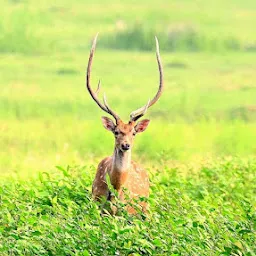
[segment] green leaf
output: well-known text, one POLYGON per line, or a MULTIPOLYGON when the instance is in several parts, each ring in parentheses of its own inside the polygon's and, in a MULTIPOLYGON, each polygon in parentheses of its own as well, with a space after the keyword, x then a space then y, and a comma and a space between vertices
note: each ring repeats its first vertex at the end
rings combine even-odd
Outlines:
POLYGON ((62 172, 65 177, 70 177, 70 175, 67 170, 60 166, 55 166, 56 168, 62 172))
POLYGON ((91 255, 88 250, 84 250, 82 253, 83 256, 90 256, 91 255))
POLYGON ((53 199, 52 197, 51 203, 52 201, 52 204, 57 204, 57 199, 58 199, 56 195, 53 199))
POLYGON ((43 234, 39 231, 34 231, 30 234, 32 234, 32 236, 39 236, 43 234))
POLYGON ((162 244, 161 240, 157 239, 154 239, 153 242, 154 245, 160 247, 162 246, 162 244))

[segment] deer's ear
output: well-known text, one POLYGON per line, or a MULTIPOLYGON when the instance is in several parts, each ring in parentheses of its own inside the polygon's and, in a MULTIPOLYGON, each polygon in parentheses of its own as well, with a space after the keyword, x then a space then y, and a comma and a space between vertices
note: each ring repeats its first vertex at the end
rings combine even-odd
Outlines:
POLYGON ((106 129, 110 131, 114 131, 115 127, 115 124, 114 123, 110 118, 106 117, 101 117, 103 125, 106 129))
POLYGON ((150 121, 151 120, 146 119, 144 120, 142 120, 137 123, 135 127, 135 131, 138 133, 145 131, 148 126, 148 125, 150 121))

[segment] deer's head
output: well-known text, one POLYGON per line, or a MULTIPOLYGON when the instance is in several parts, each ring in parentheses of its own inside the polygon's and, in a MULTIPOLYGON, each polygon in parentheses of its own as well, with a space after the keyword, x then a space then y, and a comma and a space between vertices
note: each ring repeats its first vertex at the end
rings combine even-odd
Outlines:
POLYGON ((86 83, 88 91, 93 99, 101 109, 112 116, 115 120, 115 122, 111 119, 107 117, 102 117, 102 123, 105 128, 113 133, 115 137, 115 147, 122 151, 126 151, 131 149, 135 135, 138 133, 145 131, 150 121, 147 119, 139 121, 137 120, 140 118, 147 112, 148 108, 157 102, 160 97, 162 93, 163 87, 163 72, 162 67, 159 50, 159 45, 156 37, 156 54, 158 66, 160 77, 159 87, 157 92, 153 99, 148 101, 146 105, 130 113, 130 120, 127 124, 123 122, 120 118, 114 111, 109 108, 105 94, 103 98, 103 103, 99 102, 98 95, 100 88, 100 81, 99 81, 97 90, 93 91, 90 85, 90 75, 92 62, 96 46, 97 38, 97 34, 94 39, 90 53, 87 69, 86 83))
POLYGON ((132 148, 134 138, 137 133, 142 132, 146 129, 150 121, 151 120, 145 119, 147 120, 142 120, 136 124, 136 122, 132 121, 131 121, 127 124, 126 124, 119 119, 115 124, 110 118, 106 117, 102 117, 103 126, 114 134, 115 138, 115 147, 120 150, 122 151, 126 151, 132 148))

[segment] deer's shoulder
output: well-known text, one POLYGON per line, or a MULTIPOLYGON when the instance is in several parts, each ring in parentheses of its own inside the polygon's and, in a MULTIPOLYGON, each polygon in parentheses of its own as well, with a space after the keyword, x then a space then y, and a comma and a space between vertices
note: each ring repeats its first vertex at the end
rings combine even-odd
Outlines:
POLYGON ((98 170, 101 170, 107 168, 107 169, 111 166, 112 162, 112 157, 110 156, 106 157, 98 164, 98 170))

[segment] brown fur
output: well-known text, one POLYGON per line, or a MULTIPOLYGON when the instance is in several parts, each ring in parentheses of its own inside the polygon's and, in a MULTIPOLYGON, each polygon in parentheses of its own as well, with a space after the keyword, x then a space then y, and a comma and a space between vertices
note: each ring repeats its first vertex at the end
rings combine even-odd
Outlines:
MULTIPOLYGON (((149 181, 147 172, 136 164, 135 162, 131 161, 131 149, 127 151, 123 152, 120 148, 122 143, 128 143, 132 146, 134 138, 134 134, 136 129, 135 122, 124 124, 120 119, 112 132, 118 131, 118 135, 115 136, 115 150, 113 156, 103 159, 100 163, 98 167, 97 172, 93 184, 92 190, 93 198, 97 200, 102 197, 109 199, 110 190, 108 187, 106 180, 106 175, 109 175, 112 186, 116 190, 120 200, 124 202, 130 202, 132 203, 134 199, 141 197, 149 197, 149 181), (127 191, 128 198, 125 196, 124 191, 127 191)), ((136 214, 136 210, 132 206, 127 207, 127 211, 132 214, 136 214)), ((139 204, 144 212, 145 212, 147 208, 147 204, 144 202, 140 202, 139 204)))

